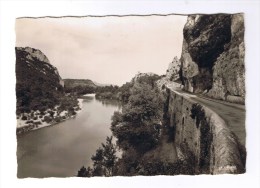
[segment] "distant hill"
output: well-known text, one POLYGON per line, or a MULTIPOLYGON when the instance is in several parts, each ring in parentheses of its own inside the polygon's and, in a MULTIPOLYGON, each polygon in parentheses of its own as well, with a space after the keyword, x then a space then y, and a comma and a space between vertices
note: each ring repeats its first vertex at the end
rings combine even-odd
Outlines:
POLYGON ((103 87, 112 85, 114 84, 106 84, 100 83, 93 81, 95 85, 99 87, 103 87))
POLYGON ((88 79, 63 79, 64 83, 64 87, 73 87, 82 86, 97 87, 97 85, 92 81, 88 79))
POLYGON ((16 85, 17 107, 17 113, 19 114, 24 112, 28 112, 32 110, 43 110, 54 107, 58 103, 59 99, 63 94, 63 82, 58 72, 57 68, 51 65, 47 57, 39 50, 33 48, 27 47, 24 48, 20 47, 16 47, 16 85))
POLYGON ((79 95, 90 93, 96 92, 95 91, 95 90, 98 86, 92 81, 88 79, 63 79, 64 83, 64 86, 65 92, 70 93, 75 93, 79 95))
POLYGON ((130 82, 127 82, 120 87, 118 86, 108 85, 110 86, 98 87, 96 90, 96 98, 99 99, 114 99, 127 103, 129 98, 131 94, 131 89, 135 86, 133 85, 138 85, 141 87, 143 87, 145 85, 149 85, 153 87, 155 86, 155 82, 160 78, 162 78, 160 76, 153 73, 138 73, 132 78, 130 82))

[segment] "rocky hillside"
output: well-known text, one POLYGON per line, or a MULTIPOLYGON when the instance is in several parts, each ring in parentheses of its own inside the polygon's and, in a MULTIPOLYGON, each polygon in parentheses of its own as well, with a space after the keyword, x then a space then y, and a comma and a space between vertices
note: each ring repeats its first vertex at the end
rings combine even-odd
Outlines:
POLYGON ((57 123, 73 116, 80 110, 79 101, 74 97, 69 95, 65 95, 63 86, 65 86, 56 68, 52 65, 50 63, 47 57, 39 50, 28 47, 24 48, 18 47, 16 49, 16 85, 17 107, 17 134, 19 134, 57 123))
POLYGON ((32 110, 44 110, 54 107, 57 103, 59 98, 63 93, 63 82, 57 70, 57 68, 51 65, 47 57, 39 50, 32 48, 28 47, 24 48, 18 47, 16 49, 16 84, 17 106, 17 112, 18 114, 32 110))
POLYGON ((245 95, 245 79, 244 56, 245 52, 244 43, 244 21, 243 14, 236 14, 232 15, 226 14, 218 14, 216 15, 192 15, 188 16, 187 22, 184 28, 184 36, 182 53, 180 61, 181 61, 181 79, 185 90, 196 93, 200 93, 204 92, 207 95, 213 98, 225 100, 232 102, 244 103, 245 95))
POLYGON ((98 86, 94 84, 94 82, 88 79, 64 79, 64 84, 65 92, 71 93, 72 92, 76 92, 78 94, 82 94, 93 93, 97 87, 98 86))
POLYGON ((82 86, 86 86, 95 87, 93 88, 97 87, 94 83, 94 82, 88 79, 63 79, 64 83, 64 87, 73 88, 73 87, 82 86))

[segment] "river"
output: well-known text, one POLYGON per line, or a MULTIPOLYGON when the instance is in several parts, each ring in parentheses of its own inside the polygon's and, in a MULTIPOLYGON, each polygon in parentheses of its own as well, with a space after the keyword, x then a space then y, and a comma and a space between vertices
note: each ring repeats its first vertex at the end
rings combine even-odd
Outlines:
POLYGON ((102 143, 105 142, 106 137, 111 135, 110 127, 111 121, 111 117, 115 111, 122 109, 120 105, 117 101, 101 101, 95 99, 94 95, 89 95, 83 99, 82 111, 74 118, 67 120, 56 125, 40 129, 17 136, 17 156, 18 168, 17 175, 19 178, 32 177, 42 178, 43 177, 68 177, 75 176, 80 167, 84 166, 88 166, 92 164, 91 157, 102 143))

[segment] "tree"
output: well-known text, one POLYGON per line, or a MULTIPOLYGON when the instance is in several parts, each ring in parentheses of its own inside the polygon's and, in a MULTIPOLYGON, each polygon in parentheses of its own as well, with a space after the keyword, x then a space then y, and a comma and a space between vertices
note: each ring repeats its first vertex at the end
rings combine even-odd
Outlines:
POLYGON ((89 166, 87 170, 84 166, 78 171, 78 177, 100 176, 113 176, 115 167, 117 161, 116 152, 116 145, 111 141, 113 141, 113 137, 112 136, 106 138, 106 143, 104 144, 103 142, 101 145, 96 151, 95 155, 92 156, 91 159, 93 162, 93 168, 92 170, 89 166), (90 176, 86 176, 86 174, 88 175, 90 176))
POLYGON ((93 176, 102 176, 104 175, 103 164, 104 155, 103 154, 103 150, 102 148, 98 148, 96 151, 96 154, 91 157, 91 159, 93 162, 93 176))
POLYGON ((111 136, 106 138, 106 144, 103 144, 102 142, 103 152, 103 165, 105 168, 105 175, 108 176, 112 176, 113 174, 114 167, 117 159, 116 154, 116 146, 112 142, 113 137, 111 136))
POLYGON ((162 106, 163 104, 157 89, 151 85, 146 83, 135 83, 131 90, 131 94, 129 98, 128 103, 123 107, 122 113, 118 112, 115 112, 112 118, 112 124, 111 129, 114 135, 118 139, 117 142, 118 146, 124 150, 126 150, 131 147, 135 148, 138 152, 143 153, 151 149, 158 143, 160 131, 158 131, 158 126, 160 122, 160 118, 162 114, 162 106))
POLYGON ((90 167, 86 168, 84 166, 82 167, 81 168, 78 172, 77 177, 91 177, 92 175, 92 169, 90 167))

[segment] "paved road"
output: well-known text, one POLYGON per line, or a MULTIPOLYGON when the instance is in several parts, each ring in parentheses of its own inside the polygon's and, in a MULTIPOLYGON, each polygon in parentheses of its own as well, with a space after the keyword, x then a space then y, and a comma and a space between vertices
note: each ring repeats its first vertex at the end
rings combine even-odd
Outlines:
POLYGON ((238 105, 227 104, 220 102, 216 100, 209 100, 204 98, 196 97, 192 99, 208 107, 217 113, 227 124, 232 132, 234 132, 238 138, 241 144, 245 146, 246 133, 245 128, 245 110, 244 105, 236 106, 238 105))
POLYGON ((172 89, 190 98, 195 101, 204 105, 212 110, 218 114, 226 123, 229 127, 232 132, 237 136, 241 144, 245 146, 246 133, 245 126, 245 105, 235 104, 219 100, 212 99, 206 98, 202 96, 191 94, 183 91, 179 88, 175 87, 172 87, 172 89))

